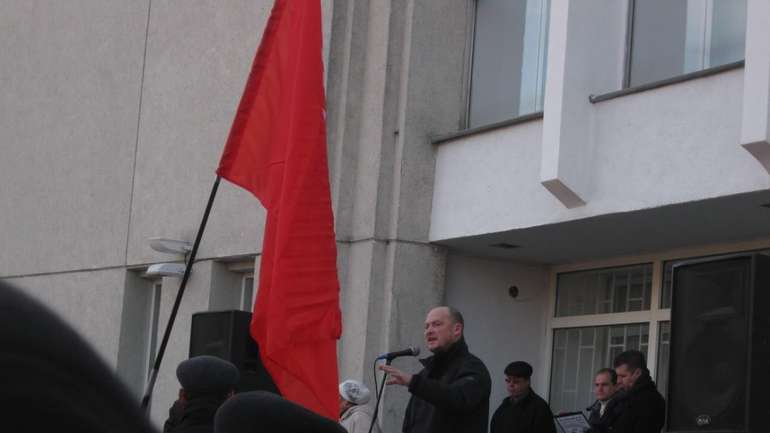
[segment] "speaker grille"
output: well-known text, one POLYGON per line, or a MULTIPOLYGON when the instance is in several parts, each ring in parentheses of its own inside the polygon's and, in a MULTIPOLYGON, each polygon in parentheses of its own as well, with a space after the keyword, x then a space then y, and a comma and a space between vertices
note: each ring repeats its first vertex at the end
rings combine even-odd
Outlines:
POLYGON ((257 345, 250 335, 249 328, 252 313, 241 311, 234 310, 218 312, 204 312, 194 314, 192 320, 189 356, 210 355, 231 361, 240 371, 242 377, 237 391, 264 390, 278 393, 276 386, 261 362, 257 345))
POLYGON ((746 400, 748 383, 747 379, 749 308, 752 272, 752 261, 750 256, 682 266, 675 268, 672 316, 671 363, 669 385, 669 408, 668 431, 717 431, 746 429, 746 400))

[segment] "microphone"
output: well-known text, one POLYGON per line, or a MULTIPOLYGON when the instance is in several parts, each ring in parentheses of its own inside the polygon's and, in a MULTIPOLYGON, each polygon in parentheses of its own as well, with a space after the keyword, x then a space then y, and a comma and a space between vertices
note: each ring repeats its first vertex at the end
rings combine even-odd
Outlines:
POLYGON ((376 358, 376 360, 385 360, 390 361, 398 357, 407 356, 418 356, 420 352, 420 347, 410 347, 404 350, 396 351, 383 354, 376 358))

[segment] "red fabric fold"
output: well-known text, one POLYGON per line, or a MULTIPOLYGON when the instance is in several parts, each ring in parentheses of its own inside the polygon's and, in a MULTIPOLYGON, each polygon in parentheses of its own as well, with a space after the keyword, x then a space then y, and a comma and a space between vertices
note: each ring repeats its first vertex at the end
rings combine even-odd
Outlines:
POLYGON ((259 344, 262 360, 283 396, 333 420, 338 418, 336 341, 341 333, 341 316, 339 308, 339 287, 336 264, 336 249, 327 160, 323 78, 321 14, 320 0, 276 0, 270 16, 217 171, 218 175, 252 192, 268 211, 261 260, 258 291, 251 328, 252 335, 259 344))

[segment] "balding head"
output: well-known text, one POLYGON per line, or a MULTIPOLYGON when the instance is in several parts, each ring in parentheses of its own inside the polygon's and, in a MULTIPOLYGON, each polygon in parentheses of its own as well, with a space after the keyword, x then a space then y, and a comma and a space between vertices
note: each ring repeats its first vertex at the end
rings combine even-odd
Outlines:
POLYGON ((436 353, 445 351, 463 337, 464 320, 461 313, 457 310, 451 307, 445 306, 440 306, 430 310, 426 318, 424 335, 427 346, 430 351, 436 353))

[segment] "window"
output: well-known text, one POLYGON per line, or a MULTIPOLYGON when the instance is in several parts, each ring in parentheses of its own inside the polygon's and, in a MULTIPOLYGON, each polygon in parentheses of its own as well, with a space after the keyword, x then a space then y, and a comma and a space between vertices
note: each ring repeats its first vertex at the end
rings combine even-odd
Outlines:
POLYGON ((631 87, 676 76, 738 61, 744 59, 746 19, 746 0, 633 0, 631 10, 631 45, 629 67, 627 73, 627 85, 631 87))
POLYGON ((667 397, 667 389, 669 368, 670 350, 670 338, 671 336, 670 321, 666 321, 664 322, 660 322, 659 327, 658 352, 657 371, 656 383, 659 391, 665 397, 667 397))
POLYGON ((550 0, 477 0, 476 7, 470 98, 469 128, 506 120, 526 114, 542 111, 543 103, 546 61, 548 24, 550 0))
MULTIPOLYGON (((569 272, 558 272, 553 276, 555 301, 549 328, 551 332, 549 399, 553 413, 580 411, 593 402, 592 387, 593 374, 600 368, 611 367, 615 356, 624 350, 635 349, 645 353, 648 369, 661 394, 667 398, 671 351, 671 312, 673 285, 673 269, 677 264, 697 258, 714 258, 738 252, 733 250, 713 251, 708 255, 683 256, 681 252, 644 264, 574 271, 570 265, 569 272)), ((770 256, 770 249, 754 250, 749 251, 770 256)))
POLYGON ((589 406, 595 399, 593 392, 593 381, 595 372, 602 368, 612 367, 615 356, 626 350, 638 350, 646 355, 648 365, 654 378, 665 382, 661 385, 665 388, 666 374, 656 375, 656 360, 667 369, 670 311, 660 308, 658 299, 662 283, 660 268, 660 263, 643 263, 616 267, 559 273, 555 275, 555 303, 554 314, 551 320, 552 337, 549 397, 551 409, 556 413, 579 411, 589 406))
POLYGON ((624 351, 633 349, 648 353, 649 325, 645 323, 624 325, 561 329, 554 330, 554 340, 550 397, 550 406, 554 413, 577 411, 587 407, 595 400, 592 387, 595 372, 601 368, 611 366, 615 357, 624 351))
POLYGON ((243 311, 247 311, 251 312, 253 310, 254 300, 254 276, 252 273, 242 274, 241 282, 240 299, 240 309, 243 311))
POLYGON ((127 270, 125 274, 125 283, 123 295, 123 308, 120 317, 120 333, 118 345, 117 364, 117 373, 137 398, 143 395, 156 357, 160 339, 163 331, 159 329, 162 298, 162 279, 145 273, 145 268, 127 270))
POLYGON ((649 310, 652 278, 652 264, 603 270, 595 270, 562 274, 558 275, 556 317, 566 316, 597 314, 649 310))
POLYGON ((212 283, 209 302, 209 311, 237 310, 251 312, 253 309, 255 293, 254 258, 241 260, 236 261, 214 262, 212 269, 212 283))
POLYGON ((150 295, 148 313, 148 321, 147 326, 148 334, 146 338, 147 344, 146 352, 147 354, 147 367, 146 380, 149 380, 154 364, 157 353, 158 345, 158 333, 161 296, 162 280, 158 279, 150 281, 150 295))

